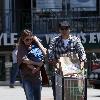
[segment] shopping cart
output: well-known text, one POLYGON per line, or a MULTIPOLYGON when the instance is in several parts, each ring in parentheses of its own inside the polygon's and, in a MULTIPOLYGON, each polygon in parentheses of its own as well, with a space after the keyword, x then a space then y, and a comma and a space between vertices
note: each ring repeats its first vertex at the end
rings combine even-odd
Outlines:
POLYGON ((73 75, 69 76, 66 75, 66 76, 61 75, 57 73, 55 73, 55 81, 56 95, 56 100, 87 100, 87 80, 85 76, 80 75, 77 77, 73 75))

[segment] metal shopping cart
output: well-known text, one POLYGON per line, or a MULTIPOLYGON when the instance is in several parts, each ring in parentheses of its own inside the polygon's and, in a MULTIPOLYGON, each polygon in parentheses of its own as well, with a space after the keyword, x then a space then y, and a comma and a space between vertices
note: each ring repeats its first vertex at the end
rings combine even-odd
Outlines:
POLYGON ((57 66, 57 70, 55 72, 55 82, 56 96, 56 100, 87 100, 87 81, 85 68, 84 67, 81 71, 80 64, 80 62, 77 55, 75 54, 69 53, 66 57, 66 54, 63 58, 63 56, 59 58, 61 59, 57 60, 59 61, 56 66, 57 66))
POLYGON ((55 73, 55 81, 56 95, 56 100, 87 100, 87 80, 85 76, 80 75, 77 77, 73 75, 69 76, 63 76, 57 73, 55 73))

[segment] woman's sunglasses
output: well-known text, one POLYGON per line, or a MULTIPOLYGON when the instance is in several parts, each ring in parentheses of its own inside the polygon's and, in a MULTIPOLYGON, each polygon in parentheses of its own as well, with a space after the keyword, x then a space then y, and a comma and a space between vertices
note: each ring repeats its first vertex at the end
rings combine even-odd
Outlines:
POLYGON ((24 40, 27 42, 32 41, 31 37, 29 40, 28 38, 24 40))

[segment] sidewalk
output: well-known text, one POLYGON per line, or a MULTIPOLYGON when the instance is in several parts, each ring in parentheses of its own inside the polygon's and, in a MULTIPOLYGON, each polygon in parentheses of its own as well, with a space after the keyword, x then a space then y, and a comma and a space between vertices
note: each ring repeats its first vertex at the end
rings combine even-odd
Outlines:
MULTIPOLYGON (((0 100, 26 100, 24 92, 22 87, 18 86, 15 86, 15 88, 9 88, 9 86, 0 86, 0 92, 1 90, 0 95, 0 100)), ((42 99, 40 100, 53 100, 52 91, 51 87, 43 87, 42 90, 42 99)))

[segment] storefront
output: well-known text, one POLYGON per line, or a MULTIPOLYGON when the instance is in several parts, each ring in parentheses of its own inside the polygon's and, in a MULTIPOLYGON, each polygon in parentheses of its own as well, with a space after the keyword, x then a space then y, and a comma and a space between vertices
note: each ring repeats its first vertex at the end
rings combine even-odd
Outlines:
POLYGON ((18 34, 16 33, 8 33, 10 34, 5 33, 1 33, 0 36, 0 81, 9 81, 10 75, 10 69, 12 66, 12 59, 11 54, 13 47, 14 44, 18 42, 17 41, 18 37, 17 38, 18 34))

